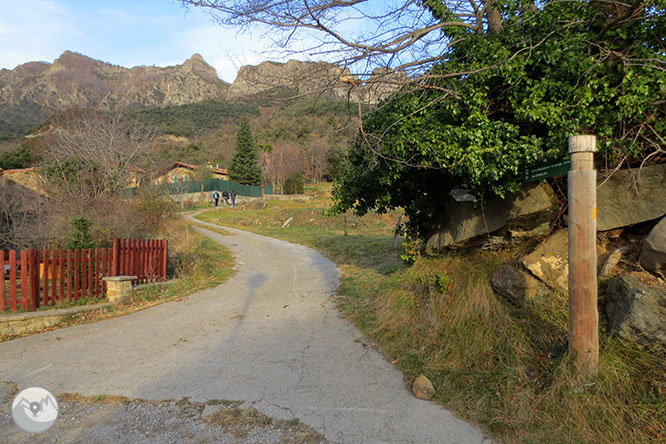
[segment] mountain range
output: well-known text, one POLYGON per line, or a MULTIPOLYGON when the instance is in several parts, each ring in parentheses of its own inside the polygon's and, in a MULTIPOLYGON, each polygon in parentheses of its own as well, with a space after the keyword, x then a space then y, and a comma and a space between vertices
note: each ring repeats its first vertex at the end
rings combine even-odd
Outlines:
POLYGON ((214 68, 205 62, 201 55, 195 54, 181 65, 166 67, 142 67, 125 68, 90 58, 76 52, 66 51, 52 63, 30 62, 17 66, 14 70, 0 69, 0 137, 24 134, 56 113, 72 107, 93 108, 108 110, 135 109, 181 105, 209 100, 232 102, 258 96, 321 96, 337 100, 350 100, 354 102, 375 103, 387 94, 395 91, 396 87, 384 84, 378 86, 372 81, 387 75, 387 71, 375 71, 367 82, 362 82, 347 71, 328 63, 290 60, 286 63, 264 62, 256 66, 242 66, 233 84, 226 83, 218 77, 214 68))

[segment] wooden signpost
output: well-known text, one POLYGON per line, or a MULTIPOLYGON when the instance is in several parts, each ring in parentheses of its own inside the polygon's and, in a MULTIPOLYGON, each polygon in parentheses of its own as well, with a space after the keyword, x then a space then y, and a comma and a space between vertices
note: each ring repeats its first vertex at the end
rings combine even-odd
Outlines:
POLYGON ((569 352, 585 371, 596 373, 598 366, 598 348, 597 271, 596 238, 596 172, 594 168, 594 153, 596 149, 596 137, 592 135, 580 135, 569 137, 569 151, 571 158, 571 169, 568 174, 569 242, 569 352))

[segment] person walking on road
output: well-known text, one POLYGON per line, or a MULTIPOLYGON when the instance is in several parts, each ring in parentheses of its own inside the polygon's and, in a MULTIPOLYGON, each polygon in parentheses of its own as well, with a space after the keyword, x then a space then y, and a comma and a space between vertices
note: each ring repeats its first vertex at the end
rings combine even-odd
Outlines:
POLYGON ((218 205, 218 204, 220 196, 217 190, 213 194, 214 204, 217 209, 218 205))
POLYGON ((232 190, 231 195, 230 194, 231 198, 232 207, 235 208, 236 193, 235 190, 232 190))
POLYGON ((227 190, 226 189, 222 191, 222 196, 224 200, 226 205, 228 206, 229 204, 229 194, 227 190))

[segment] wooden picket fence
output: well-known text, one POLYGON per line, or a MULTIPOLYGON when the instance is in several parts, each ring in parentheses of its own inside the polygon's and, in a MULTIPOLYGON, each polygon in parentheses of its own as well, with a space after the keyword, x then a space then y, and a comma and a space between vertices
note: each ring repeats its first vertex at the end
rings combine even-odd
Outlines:
POLYGON ((106 285, 102 277, 127 275, 137 277, 133 284, 166 280, 166 271, 168 244, 166 240, 124 239, 115 239, 112 248, 104 249, 53 249, 37 250, 33 249, 0 251, 0 261, 2 280, 0 287, 0 311, 15 311, 19 310, 34 311, 41 306, 54 306, 60 301, 77 301, 84 298, 103 298, 106 294, 106 285))

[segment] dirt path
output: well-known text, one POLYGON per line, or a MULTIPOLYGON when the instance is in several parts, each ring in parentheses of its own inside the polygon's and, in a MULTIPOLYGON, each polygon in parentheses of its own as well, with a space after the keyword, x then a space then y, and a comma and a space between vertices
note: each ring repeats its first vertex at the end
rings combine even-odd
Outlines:
POLYGON ((363 345, 358 331, 339 315, 332 300, 339 276, 336 266, 313 249, 237 230, 224 228, 233 235, 225 236, 201 229, 207 235, 230 248, 236 257, 239 272, 221 286, 196 293, 180 302, 172 302, 126 316, 28 337, 0 344, 0 378, 24 387, 38 385, 57 393, 76 393, 89 396, 111 394, 156 401, 186 397, 192 402, 202 403, 212 399, 239 400, 273 418, 288 420, 298 418, 334 443, 483 443, 485 438, 477 428, 457 419, 437 405, 416 399, 405 389, 402 377, 376 350, 363 345))

